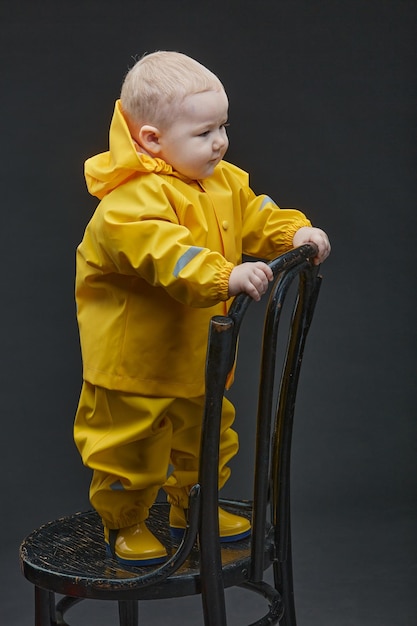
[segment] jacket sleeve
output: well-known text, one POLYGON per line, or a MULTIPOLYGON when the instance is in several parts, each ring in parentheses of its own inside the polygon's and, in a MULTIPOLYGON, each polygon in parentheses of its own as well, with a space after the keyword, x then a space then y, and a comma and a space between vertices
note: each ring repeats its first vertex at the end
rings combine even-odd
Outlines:
POLYGON ((153 286, 163 288, 170 296, 184 304, 195 307, 208 307, 228 299, 228 286, 230 274, 234 266, 219 253, 197 245, 188 229, 179 223, 176 213, 173 207, 180 197, 168 197, 174 192, 167 186, 166 195, 155 193, 147 198, 148 202, 138 202, 138 198, 127 192, 126 187, 116 191, 103 199, 86 233, 81 252, 89 263, 96 266, 100 273, 117 274, 140 277, 153 286))
POLYGON ((301 211, 294 209, 282 209, 269 197, 265 195, 256 196, 250 188, 247 193, 247 204, 243 212, 243 227, 242 234, 244 254, 270 260, 292 248, 294 235, 299 228, 306 226, 311 226, 311 222, 301 211))

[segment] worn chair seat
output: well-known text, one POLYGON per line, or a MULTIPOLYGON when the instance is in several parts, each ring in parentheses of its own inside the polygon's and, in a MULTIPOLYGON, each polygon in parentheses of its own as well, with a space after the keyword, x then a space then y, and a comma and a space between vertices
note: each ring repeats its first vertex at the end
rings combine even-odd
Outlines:
MULTIPOLYGON (((21 545, 21 558, 25 577, 35 585, 53 589, 60 594, 107 600, 115 598, 115 593, 121 600, 140 599, 170 598, 197 594, 201 592, 200 569, 200 550, 196 542, 184 564, 158 587, 150 586, 138 587, 136 579, 142 575, 151 573, 157 567, 124 567, 106 554, 101 519, 94 510, 78 513, 49 522, 31 533, 21 545)), ((225 586, 239 585, 247 580, 250 563, 250 537, 239 542, 221 542, 221 556, 225 586)), ((170 535, 168 522, 169 504, 157 502, 151 509, 147 525, 166 547, 169 556, 175 553, 179 542, 170 535)), ((231 503, 222 501, 222 506, 231 512, 249 518, 252 510, 250 503, 242 502, 231 503)), ((265 547, 267 554, 271 546, 271 540, 265 547)))

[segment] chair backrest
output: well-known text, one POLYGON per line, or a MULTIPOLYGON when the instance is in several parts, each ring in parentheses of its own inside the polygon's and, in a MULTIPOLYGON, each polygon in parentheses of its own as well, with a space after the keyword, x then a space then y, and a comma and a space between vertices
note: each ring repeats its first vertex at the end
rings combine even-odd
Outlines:
MULTIPOLYGON (((292 430, 296 395, 305 342, 312 318, 321 282, 317 267, 309 261, 316 253, 315 245, 304 245, 279 257, 270 264, 276 279, 271 291, 264 324, 258 403, 254 495, 252 526, 251 560, 248 584, 264 596, 269 593, 262 580, 265 567, 265 543, 268 509, 270 509, 275 548, 271 560, 284 566, 279 573, 281 578, 288 578, 281 589, 270 589, 271 611, 264 619, 274 619, 285 610, 293 615, 291 624, 296 624, 293 602, 290 527, 290 465, 292 430), (287 347, 280 378, 276 374, 277 338, 282 309, 290 286, 298 278, 298 290, 291 321, 287 347), (277 377, 280 381, 276 412, 274 408, 274 394, 277 377)), ((218 451, 221 405, 227 378, 235 357, 238 334, 245 313, 252 299, 243 294, 235 298, 227 317, 214 317, 211 322, 208 347, 206 381, 206 402, 200 464, 201 513, 200 520, 201 580, 206 626, 226 626, 220 547, 217 540, 218 534, 217 504, 218 500, 218 451)), ((276 623, 273 621, 260 621, 259 624, 276 623)))

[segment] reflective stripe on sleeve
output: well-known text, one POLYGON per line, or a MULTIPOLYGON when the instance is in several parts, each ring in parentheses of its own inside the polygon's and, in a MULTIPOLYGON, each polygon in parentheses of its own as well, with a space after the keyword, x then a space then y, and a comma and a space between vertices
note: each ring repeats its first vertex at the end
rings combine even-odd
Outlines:
POLYGON ((179 274, 185 267, 199 252, 203 250, 203 247, 191 246, 178 260, 174 268, 173 275, 177 278, 179 274))
POLYGON ((259 212, 260 211, 268 204, 271 203, 277 206, 275 202, 268 196, 266 196, 263 200, 259 208, 259 212))

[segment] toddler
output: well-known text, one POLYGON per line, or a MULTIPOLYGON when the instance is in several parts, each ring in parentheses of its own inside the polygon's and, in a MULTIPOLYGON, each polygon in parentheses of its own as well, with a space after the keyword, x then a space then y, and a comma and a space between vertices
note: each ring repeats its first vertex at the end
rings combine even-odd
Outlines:
MULTIPOLYGON (((181 53, 162 51, 145 56, 127 73, 110 127, 109 150, 86 160, 85 175, 89 192, 100 200, 77 250, 76 297, 83 366, 83 382, 74 428, 75 441, 84 463, 93 470, 89 499, 103 520, 104 538, 112 554, 123 564, 142 565, 159 563, 167 557, 166 549, 145 525, 149 510, 162 486, 171 505, 169 522, 172 534, 179 535, 185 530, 189 490, 196 483, 205 388, 205 359, 210 317, 227 314, 230 298, 243 291, 258 302, 273 276, 266 262, 258 261, 242 263, 242 254, 269 260, 303 243, 314 242, 318 248, 316 263, 322 262, 330 252, 329 238, 298 210, 282 210, 266 195, 258 196, 250 189, 246 172, 223 160, 227 147, 228 100, 222 83, 213 73, 193 59, 181 53)), ((238 449, 237 435, 233 429, 234 409, 229 399, 223 398, 218 488, 224 485, 230 474, 228 463, 238 449)), ((236 541, 250 533, 250 522, 219 508, 220 540, 236 541)))

